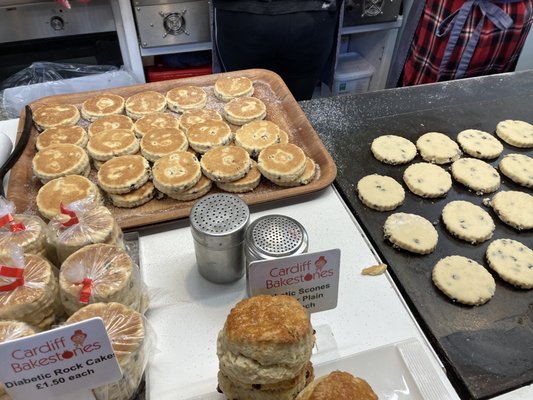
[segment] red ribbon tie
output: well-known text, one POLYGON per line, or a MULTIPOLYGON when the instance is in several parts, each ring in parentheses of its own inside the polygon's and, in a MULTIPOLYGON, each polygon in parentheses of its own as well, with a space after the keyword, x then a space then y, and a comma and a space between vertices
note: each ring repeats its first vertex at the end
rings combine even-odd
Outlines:
POLYGON ((80 294, 79 301, 84 304, 88 304, 89 302, 90 296, 92 292, 92 288, 93 280, 89 278, 84 278, 82 282, 83 286, 83 287, 80 294))
POLYGON ((24 268, 12 267, 2 265, 0 268, 0 276, 11 278, 15 278, 14 281, 6 285, 0 286, 0 292, 7 291, 11 291, 15 289, 20 286, 24 285, 24 268))
POLYGON ((9 223, 10 224, 14 222, 14 217, 11 215, 13 214, 7 214, 0 218, 0 228, 4 226, 9 223))
POLYGON ((79 223, 79 220, 75 212, 72 211, 65 208, 62 202, 60 204, 60 211, 61 213, 70 217, 70 219, 63 223, 62 224, 63 226, 68 227, 79 223))
POLYGON ((10 231, 13 233, 24 230, 27 228, 21 223, 15 223, 15 220, 12 214, 7 214, 1 218, 0 219, 0 228, 4 226, 9 223, 10 225, 10 231))

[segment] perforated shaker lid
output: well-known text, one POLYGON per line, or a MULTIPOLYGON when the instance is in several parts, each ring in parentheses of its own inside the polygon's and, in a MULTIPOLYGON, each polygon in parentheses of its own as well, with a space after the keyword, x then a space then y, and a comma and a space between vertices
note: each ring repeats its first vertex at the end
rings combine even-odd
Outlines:
POLYGON ((259 218, 251 223, 247 229, 245 239, 247 252, 255 259, 266 259, 286 256, 303 253, 307 250, 308 240, 308 236, 303 226, 297 221, 289 217, 281 215, 270 215, 259 218))
POLYGON ((194 204, 191 210, 190 219, 192 230, 197 236, 213 236, 217 237, 240 234, 241 238, 244 237, 244 230, 249 220, 249 210, 247 204, 236 195, 221 193, 217 193, 211 195, 205 196, 194 204))

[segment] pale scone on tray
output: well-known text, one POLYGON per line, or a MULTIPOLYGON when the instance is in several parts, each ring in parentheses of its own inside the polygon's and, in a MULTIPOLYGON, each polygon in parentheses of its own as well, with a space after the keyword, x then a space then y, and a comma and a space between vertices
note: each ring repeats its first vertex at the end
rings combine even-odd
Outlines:
POLYGON ((139 150, 139 143, 132 131, 121 129, 110 129, 91 136, 87 145, 87 151, 93 160, 106 161, 114 157, 125 155, 131 155, 137 153, 139 150))
POLYGON ((481 265, 473 260, 462 256, 452 255, 442 259, 437 262, 432 271, 432 280, 436 287, 452 300, 467 305, 477 306, 485 303, 491 299, 494 295, 496 287, 494 279, 490 273, 481 265))
POLYGON ((221 189, 228 192, 235 193, 242 193, 254 190, 259 184, 262 176, 260 172, 257 167, 257 162, 254 160, 252 160, 252 165, 250 169, 245 176, 237 180, 229 182, 216 182, 216 186, 221 189))
POLYGON ((182 130, 174 128, 156 128, 151 130, 143 136, 140 142, 141 154, 149 161, 153 162, 165 155, 178 151, 185 151, 188 149, 189 145, 186 135, 182 130))
POLYGON ((183 192, 194 186, 200 179, 202 175, 200 164, 196 157, 188 151, 178 151, 159 158, 154 164, 152 170, 154 186, 161 192, 166 194, 170 193, 183 192))
POLYGON ((494 195, 490 201, 490 204, 494 211, 501 221, 518 230, 525 230, 533 228, 533 196, 524 192, 516 191, 500 191, 494 195))
POLYGON ((404 164, 413 160, 417 153, 417 147, 409 140, 400 136, 394 135, 382 135, 373 140, 371 146, 371 151, 376 159, 384 163, 394 165, 404 164))
POLYGON ((137 189, 127 193, 121 194, 114 194, 108 193, 108 197, 111 202, 115 207, 126 208, 133 208, 144 204, 148 202, 154 198, 156 194, 155 188, 152 182, 150 180, 137 189))
POLYGON ((125 106, 125 101, 123 97, 119 95, 108 93, 104 93, 92 96, 82 103, 81 112, 82 119, 92 122, 99 118, 116 114, 122 114, 125 106))
POLYGON ((428 254, 434 251, 438 242, 438 233, 430 221, 423 217, 415 214, 403 213, 394 213, 387 218, 384 224, 384 235, 395 247, 419 254, 428 254))
POLYGON ((48 182, 53 179, 69 175, 81 175, 88 176, 90 169, 89 159, 84 149, 73 144, 55 144, 37 152, 32 160, 32 169, 34 176, 38 178, 43 184, 48 182))
POLYGON ((530 188, 533 188, 533 158, 525 154, 507 154, 499 161, 498 167, 501 173, 519 185, 530 188))
POLYGON ((230 123, 236 125, 243 125, 252 121, 264 119, 267 113, 265 103, 260 99, 253 97, 239 97, 230 101, 224 105, 223 114, 224 118, 230 123))
POLYGON ((283 182, 293 182, 301 176, 305 169, 307 161, 307 157, 302 149, 298 146, 291 143, 285 144, 275 144, 267 147, 261 151, 258 157, 258 168, 265 177, 274 183, 283 182))
POLYGON ((193 109, 200 109, 204 107, 207 101, 207 93, 202 88, 195 86, 181 86, 170 90, 166 94, 167 105, 169 109, 175 112, 182 112, 193 109))
POLYGON ((54 127, 46 129, 36 137, 36 149, 39 151, 54 144, 73 144, 83 148, 85 148, 89 138, 87 132, 83 127, 75 125, 76 126, 64 126, 54 127))
POLYGON ((119 194, 131 192, 133 190, 137 189, 146 183, 150 177, 150 167, 148 161, 143 157, 139 155, 126 155, 113 158, 105 162, 98 171, 97 176, 98 185, 107 193, 119 194))
POLYGON ((527 122, 518 120, 505 120, 498 123, 496 127, 496 135, 510 145, 521 148, 533 148, 533 125, 527 122))
POLYGON ((280 128, 273 122, 265 120, 256 120, 243 125, 235 131, 235 144, 245 149, 249 153, 252 158, 256 158, 263 149, 271 145, 280 143, 280 128))
POLYGON ((486 251, 486 257, 489 267, 497 272, 500 277, 507 282, 515 286, 525 289, 529 289, 533 288, 533 250, 522 243, 518 241, 504 238, 496 240, 490 243, 486 251))
POLYGON ((496 191, 500 186, 500 176, 496 169, 486 162, 475 158, 462 158, 452 163, 451 172, 454 179, 467 187, 479 195, 496 191))
POLYGON ((163 112, 167 105, 165 96, 158 92, 152 91, 144 91, 131 96, 126 100, 125 107, 126 115, 136 120, 146 115, 156 112, 163 112))
POLYGON ((405 169, 403 176, 403 180, 411 192, 419 196, 426 198, 431 198, 444 197, 452 187, 452 180, 450 174, 440 166, 426 162, 412 164, 405 169))
POLYGON ((402 186, 396 180, 391 177, 377 174, 371 174, 360 179, 357 184, 357 191, 359 199, 367 206, 378 211, 387 211, 392 210, 403 204, 405 197, 405 192, 402 186))
POLYGON ((201 109, 196 109, 188 110, 183 113, 180 118, 180 128, 186 133, 188 133, 188 130, 192 125, 205 122, 209 120, 222 120, 221 114, 217 111, 213 109, 207 108, 203 108, 201 109))
POLYGON ((38 130, 41 131, 45 129, 60 126, 71 126, 76 125, 80 118, 80 112, 76 106, 69 104, 49 104, 38 107, 32 114, 33 121, 38 130))
POLYGON ((429 132, 419 137, 416 142, 416 146, 422 159, 428 162, 439 164, 446 164, 455 161, 461 157, 462 153, 457 143, 444 134, 437 132, 429 132))
POLYGON ((217 79, 214 85, 214 93, 216 97, 222 101, 226 102, 238 97, 248 97, 252 96, 254 92, 254 88, 253 83, 249 78, 242 76, 228 76, 224 77, 221 77, 217 79))
POLYGON ((504 148, 500 141, 495 137, 487 132, 474 129, 467 129, 460 132, 457 136, 457 140, 463 151, 473 157, 483 159, 493 159, 498 157, 502 152, 504 148))
POLYGON ((154 113, 148 114, 142 117, 135 122, 133 129, 137 137, 141 138, 147 133, 154 129, 166 128, 175 129, 180 129, 180 119, 176 115, 171 113, 158 112, 154 113))
POLYGON ((201 154, 203 154, 214 147, 227 145, 231 143, 233 139, 233 133, 229 125, 225 122, 221 120, 208 120, 192 125, 187 131, 187 136, 190 146, 196 151, 201 154))
POLYGON ((210 150, 203 155, 200 161, 202 172, 210 179, 215 182, 230 182, 240 179, 246 175, 250 169, 252 164, 249 155, 245 149, 231 145, 229 146, 222 146, 216 147, 210 150))
POLYGON ((131 118, 125 115, 114 114, 100 118, 90 124, 88 128, 88 132, 89 136, 92 136, 103 131, 111 129, 122 129, 126 130, 133 131, 134 124, 131 118))
POLYGON ((445 205, 442 211, 442 220, 447 230, 454 236, 472 244, 480 243, 491 238, 495 229, 495 225, 490 215, 479 206, 467 201, 460 200, 456 200, 445 205))

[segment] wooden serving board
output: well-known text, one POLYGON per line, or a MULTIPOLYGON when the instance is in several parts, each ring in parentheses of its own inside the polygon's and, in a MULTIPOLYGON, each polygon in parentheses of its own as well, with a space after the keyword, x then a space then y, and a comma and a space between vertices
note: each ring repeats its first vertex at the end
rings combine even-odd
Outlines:
MULTIPOLYGON (((264 101, 267 109, 266 119, 274 122, 288 133, 290 142, 300 146, 318 165, 317 177, 308 185, 289 188, 279 187, 262 178, 260 185, 254 191, 239 195, 246 203, 250 205, 297 196, 320 190, 332 183, 336 176, 337 170, 335 163, 305 115, 281 78, 271 71, 260 69, 246 70, 137 85, 109 89, 104 91, 95 91, 53 96, 40 99, 30 104, 32 111, 45 104, 73 104, 79 107, 86 99, 103 92, 118 94, 126 98, 139 92, 153 90, 164 94, 169 90, 179 86, 192 85, 202 87, 208 94, 207 108, 211 108, 221 112, 225 103, 217 99, 213 93, 214 82, 221 76, 246 76, 253 81, 255 90, 254 96, 264 101)), ((183 202, 166 198, 155 199, 141 206, 132 209, 118 208, 106 203, 122 229, 134 228, 187 217, 196 200, 183 202)), ((34 126, 26 148, 10 173, 7 198, 15 203, 18 213, 38 214, 35 200, 37 192, 42 185, 33 175, 31 165, 32 159, 36 152, 35 141, 38 132, 34 126)), ((21 135, 25 114, 23 110, 20 119, 17 138, 21 135)), ((96 177, 94 169, 88 177, 96 183, 96 177)), ((81 119, 79 125, 87 127, 89 123, 81 119)), ((210 193, 221 192, 214 185, 210 193)), ((233 131, 239 128, 231 125, 233 131)))

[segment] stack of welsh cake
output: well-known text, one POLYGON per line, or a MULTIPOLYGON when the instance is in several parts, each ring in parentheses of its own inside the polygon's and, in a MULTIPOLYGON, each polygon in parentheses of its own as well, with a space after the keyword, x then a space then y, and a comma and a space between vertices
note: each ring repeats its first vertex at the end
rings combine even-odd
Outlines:
POLYGON ((72 324, 96 317, 101 318, 106 329, 115 355, 123 374, 121 379, 92 390, 97 400, 127 400, 133 398, 141 382, 148 358, 147 354, 150 349, 150 341, 146 334, 148 329, 142 315, 136 311, 122 304, 112 302, 108 303, 94 303, 81 308, 68 318, 66 325, 72 324))
MULTIPOLYGON (((59 288, 52 264, 46 259, 40 256, 32 254, 25 254, 22 268, 24 268, 22 284, 6 291, 6 286, 12 283, 12 279, 5 277, 0 277, 0 286, 4 286, 4 291, 0 291, 0 320, 15 320, 24 322, 39 330, 48 330, 61 312, 58 293, 59 288)), ((9 266, 14 266, 14 262, 11 256, 0 256, 0 265, 9 266)))

